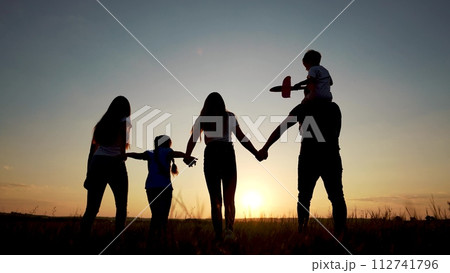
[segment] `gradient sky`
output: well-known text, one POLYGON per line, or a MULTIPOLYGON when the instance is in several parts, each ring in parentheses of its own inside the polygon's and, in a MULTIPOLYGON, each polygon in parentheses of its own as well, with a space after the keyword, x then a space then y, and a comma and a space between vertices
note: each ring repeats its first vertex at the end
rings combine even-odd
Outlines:
MULTIPOLYGON (((170 126, 174 149, 184 151, 192 123, 192 116, 198 114, 207 95, 214 90, 223 95, 228 109, 238 115, 243 132, 250 132, 244 121, 246 117, 254 121, 260 116, 266 117, 260 128, 266 139, 278 123, 270 121, 270 116, 286 115, 303 97, 295 92, 290 100, 266 91, 252 101, 310 42, 351 1, 123 1, 107 0, 101 1, 189 90, 201 102, 198 102, 95 1, 4 1, 0 2, 0 210, 53 215, 78 215, 83 213, 86 201, 86 191, 82 188, 92 129, 115 96, 124 95, 130 100, 133 112, 146 105, 172 115, 156 128, 155 134, 164 133, 166 126, 170 126)), ((447 33, 450 22, 450 4, 446 1, 356 1, 309 47, 322 52, 322 65, 328 68, 334 80, 333 95, 343 114, 341 144, 344 169, 344 189, 350 213, 391 209, 403 214, 406 207, 424 215, 432 197, 443 210, 447 210, 446 201, 450 201, 450 122, 448 75, 450 68, 450 39, 447 33)), ((297 160, 300 144, 295 142, 297 131, 295 127, 289 130, 287 143, 275 143, 262 167, 239 143, 235 145, 238 160, 237 217, 252 216, 294 217, 296 212, 297 160), (247 195, 260 196, 261 207, 248 208, 245 199, 247 195)), ((172 217, 209 217, 209 199, 202 171, 204 143, 199 143, 193 153, 200 159, 195 168, 187 169, 174 180, 174 196, 184 204, 185 209, 175 201, 172 217)), ((147 172, 145 163, 128 159, 127 164, 130 183, 128 216, 134 216, 147 206, 144 183, 147 172)), ((310 209, 315 215, 329 216, 331 208, 320 180, 310 209)), ((279 85, 285 76, 290 75, 294 83, 304 79, 306 74, 299 57, 272 85, 279 85)), ((113 216, 115 210, 112 195, 108 188, 99 215, 113 216)), ((264 145, 253 136, 253 143, 258 149, 264 145)), ((179 170, 184 170, 184 164, 178 159, 179 170)), ((143 151, 133 145, 131 151, 143 151)), ((151 216, 148 209, 142 217, 151 216)))

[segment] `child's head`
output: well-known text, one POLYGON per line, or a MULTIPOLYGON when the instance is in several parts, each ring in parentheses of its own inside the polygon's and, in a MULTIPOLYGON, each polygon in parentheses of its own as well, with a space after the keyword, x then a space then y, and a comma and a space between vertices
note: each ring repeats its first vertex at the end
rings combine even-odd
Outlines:
POLYGON ((321 54, 317 51, 313 50, 308 50, 305 54, 302 60, 303 62, 303 64, 308 71, 310 67, 320 65, 321 58, 321 54))
POLYGON ((172 142, 169 136, 165 135, 162 135, 155 137, 154 142, 155 151, 158 148, 162 147, 165 148, 170 148, 172 144, 172 142))

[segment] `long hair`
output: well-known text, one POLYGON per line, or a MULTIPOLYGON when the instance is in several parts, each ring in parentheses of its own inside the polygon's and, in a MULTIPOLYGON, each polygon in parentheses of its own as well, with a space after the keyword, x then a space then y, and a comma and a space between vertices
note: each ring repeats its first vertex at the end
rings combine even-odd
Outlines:
MULTIPOLYGON (((163 165, 159 159, 159 149, 162 148, 170 148, 172 144, 172 142, 169 136, 165 135, 161 135, 154 138, 154 147, 155 161, 158 167, 160 173, 167 176, 163 165)), ((173 176, 178 175, 178 169, 176 163, 175 165, 174 157, 170 160, 172 161, 172 164, 170 170, 173 176)))
MULTIPOLYGON (((225 103, 221 95, 217 92, 212 92, 206 98, 202 109, 199 117, 213 116, 218 117, 222 117, 222 124, 225 128, 228 122, 228 113, 226 109, 225 103)), ((214 122, 201 122, 200 125, 200 131, 212 131, 217 130, 216 126, 219 125, 214 122)))
POLYGON ((123 143, 127 146, 126 141, 126 123, 125 119, 131 115, 131 109, 129 101, 123 96, 117 96, 111 103, 106 112, 94 128, 93 139, 93 144, 105 146, 111 146, 115 144, 123 139, 123 143))

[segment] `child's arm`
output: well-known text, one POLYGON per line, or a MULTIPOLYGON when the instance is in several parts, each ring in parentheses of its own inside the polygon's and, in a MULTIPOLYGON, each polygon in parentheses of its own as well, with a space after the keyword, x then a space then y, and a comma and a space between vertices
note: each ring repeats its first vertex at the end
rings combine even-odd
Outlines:
POLYGON ((189 162, 187 164, 190 166, 196 165, 195 164, 198 159, 190 155, 188 157, 184 152, 178 151, 173 151, 170 155, 169 153, 170 161, 173 158, 182 158, 186 160, 185 162, 189 162))
POLYGON ((294 86, 301 85, 306 85, 306 87, 304 89, 304 99, 302 100, 302 104, 312 99, 315 95, 316 83, 316 79, 308 75, 306 80, 302 81, 294 86))
POLYGON ((148 156, 147 156, 146 152, 142 153, 125 153, 126 157, 130 157, 134 159, 144 160, 148 160, 148 156))
POLYGON ((186 155, 184 152, 178 151, 173 151, 172 156, 172 158, 184 158, 186 155))
POLYGON ((302 102, 302 103, 307 100, 311 99, 312 96, 315 91, 315 79, 309 76, 308 77, 307 79, 296 84, 292 87, 292 90, 299 90, 303 89, 304 91, 304 98, 302 102))
POLYGON ((307 77, 306 89, 309 91, 308 96, 313 97, 315 93, 316 85, 316 79, 310 76, 307 77))
POLYGON ((309 78, 306 79, 294 85, 293 87, 298 87, 302 86, 307 85, 310 80, 309 78))

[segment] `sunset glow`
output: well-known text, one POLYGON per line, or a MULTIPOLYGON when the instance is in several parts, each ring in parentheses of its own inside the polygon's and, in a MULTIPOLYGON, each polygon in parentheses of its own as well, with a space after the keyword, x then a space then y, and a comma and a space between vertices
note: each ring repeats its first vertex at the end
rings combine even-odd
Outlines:
POLYGON ((243 207, 245 208, 249 208, 252 210, 256 210, 260 208, 263 202, 263 200, 261 196, 258 192, 254 191, 250 191, 246 193, 245 193, 242 198, 243 207))

